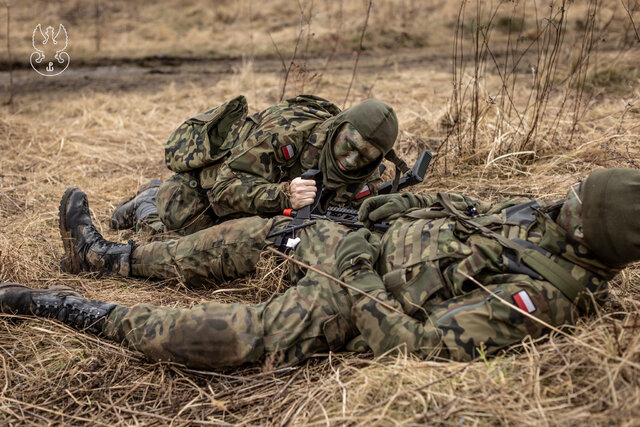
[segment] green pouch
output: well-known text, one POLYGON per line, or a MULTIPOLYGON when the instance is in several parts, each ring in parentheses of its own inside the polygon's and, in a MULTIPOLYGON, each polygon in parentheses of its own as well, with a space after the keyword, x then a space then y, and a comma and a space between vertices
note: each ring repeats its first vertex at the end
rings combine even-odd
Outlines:
POLYGON ((179 126, 169 138, 165 146, 165 161, 169 169, 175 172, 184 172, 198 169, 216 162, 223 158, 236 143, 236 138, 227 138, 234 127, 241 126, 247 115, 248 109, 246 98, 242 95, 189 119, 179 126))
MULTIPOLYGON (((421 315, 427 315, 423 308, 424 303, 435 293, 443 288, 444 283, 436 264, 430 262, 426 262, 416 266, 394 270, 386 274, 382 278, 383 282, 387 291, 393 295, 402 305, 404 312, 410 315, 415 316, 419 310, 425 312, 421 315)), ((419 319, 420 314, 416 315, 419 319)))

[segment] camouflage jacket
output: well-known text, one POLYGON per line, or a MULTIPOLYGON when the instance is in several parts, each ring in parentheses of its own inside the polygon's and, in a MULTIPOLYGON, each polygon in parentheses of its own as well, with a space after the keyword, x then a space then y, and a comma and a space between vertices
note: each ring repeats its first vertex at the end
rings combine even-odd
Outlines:
POLYGON ((512 198, 493 205, 456 194, 440 194, 430 196, 417 196, 418 201, 415 207, 392 222, 391 228, 382 236, 379 256, 374 271, 361 263, 347 269, 341 277, 344 281, 374 296, 407 315, 402 315, 360 294, 353 293, 352 318, 369 346, 378 355, 399 345, 424 357, 442 356, 450 359, 469 360, 479 355, 478 348, 488 354, 521 341, 527 335, 538 338, 543 332, 544 326, 515 310, 515 306, 552 325, 560 325, 572 322, 576 306, 559 288, 526 264, 510 249, 504 247, 492 233, 541 253, 568 274, 577 285, 592 292, 598 300, 607 296, 606 282, 617 273, 597 260, 587 247, 572 238, 553 219, 563 204, 523 198, 512 198), (451 215, 447 205, 456 210, 459 216, 451 215), (488 289, 483 289, 468 278, 472 278, 488 289))
MULTIPOLYGON (((289 99, 239 121, 228 134, 222 146, 233 146, 224 162, 204 167, 200 173, 200 183, 206 191, 216 216, 224 216, 239 212, 252 214, 277 213, 291 207, 287 193, 289 181, 309 169, 317 168, 320 152, 326 140, 331 118, 339 113, 340 109, 331 102, 315 96, 306 95, 289 99)), ((375 194, 380 178, 377 169, 365 182, 355 185, 348 185, 323 194, 323 205, 356 205, 365 195, 375 194)))

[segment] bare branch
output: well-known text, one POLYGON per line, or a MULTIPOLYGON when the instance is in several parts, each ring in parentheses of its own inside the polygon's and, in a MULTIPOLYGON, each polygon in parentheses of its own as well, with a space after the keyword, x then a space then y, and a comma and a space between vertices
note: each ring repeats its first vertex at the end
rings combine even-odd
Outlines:
POLYGON ((300 9, 300 30, 296 42, 293 54, 288 67, 285 72, 281 96, 280 97, 280 102, 284 99, 286 88, 288 78, 296 57, 301 38, 304 31, 304 9, 298 0, 298 4, 300 9))
POLYGON ((363 47, 363 41, 366 31, 372 5, 372 0, 369 0, 365 20, 360 39, 359 47, 357 53, 352 74, 351 80, 348 87, 343 104, 343 109, 345 108, 349 95, 350 91, 356 75, 359 58, 363 47))
POLYGON ((9 67, 9 97, 5 104, 9 105, 13 105, 14 88, 13 81, 13 68, 11 51, 10 34, 10 10, 11 6, 8 0, 3 3, 7 14, 7 28, 6 32, 7 42, 7 47, 9 67))
POLYGON ((638 42, 640 42, 640 35, 638 30, 633 19, 632 13, 629 6, 624 4, 624 0, 620 0, 623 7, 627 13, 634 30, 638 42))
POLYGON ((268 32, 268 34, 275 49, 281 61, 282 69, 283 67, 283 72, 286 73, 287 72, 287 68, 283 57, 279 49, 270 32, 268 32))

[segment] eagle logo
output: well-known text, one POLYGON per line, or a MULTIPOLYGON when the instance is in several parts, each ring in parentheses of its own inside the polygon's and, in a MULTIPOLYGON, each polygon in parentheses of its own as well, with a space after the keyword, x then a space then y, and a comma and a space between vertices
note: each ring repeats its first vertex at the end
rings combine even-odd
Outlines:
POLYGON ((47 77, 59 75, 66 70, 69 65, 70 58, 66 50, 69 44, 67 30, 61 23, 56 34, 53 26, 47 26, 43 32, 41 24, 38 24, 34 29, 32 37, 32 45, 34 50, 30 57, 30 63, 33 69, 40 74, 47 77))

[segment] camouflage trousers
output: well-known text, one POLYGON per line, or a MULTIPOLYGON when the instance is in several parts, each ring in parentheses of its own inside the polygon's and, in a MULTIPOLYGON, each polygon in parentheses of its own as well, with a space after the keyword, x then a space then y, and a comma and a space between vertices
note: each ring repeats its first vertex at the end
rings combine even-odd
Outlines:
POLYGON ((170 238, 192 234, 203 229, 213 226, 218 218, 212 210, 206 193, 199 183, 198 177, 195 173, 183 172, 172 176, 163 182, 159 188, 156 198, 158 213, 149 215, 136 224, 136 232, 147 235, 159 235, 158 237, 170 238))
MULTIPOLYGON (((238 365, 266 358, 276 364, 295 364, 317 353, 340 349, 359 333, 350 319, 350 297, 338 284, 316 273, 294 270, 293 274, 300 278, 296 286, 289 289, 283 294, 257 305, 206 303, 188 309, 160 307, 142 304, 129 308, 120 306, 112 311, 104 325, 103 332, 109 338, 126 343, 156 361, 175 361, 194 368, 207 369, 238 365)), ((291 219, 283 217, 272 219, 252 217, 229 221, 176 240, 155 242, 136 248, 132 257, 132 273, 136 276, 163 278, 179 276, 188 283, 219 283, 245 275, 254 271, 261 252, 269 241, 266 236, 273 229, 279 229, 291 219)), ((298 235, 301 240, 292 255, 328 273, 332 272, 334 260, 333 251, 338 242, 348 231, 345 227, 319 220, 315 225, 303 229, 298 235)))

